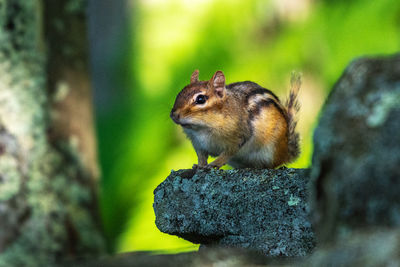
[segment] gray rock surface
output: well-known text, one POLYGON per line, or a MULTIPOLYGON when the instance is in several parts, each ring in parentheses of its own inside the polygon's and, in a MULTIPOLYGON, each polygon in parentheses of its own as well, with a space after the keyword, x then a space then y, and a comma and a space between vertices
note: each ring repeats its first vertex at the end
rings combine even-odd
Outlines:
POLYGON ((312 184, 311 190, 314 215, 318 240, 326 242, 342 235, 346 235, 355 229, 359 230, 374 227, 400 227, 400 70, 400 55, 386 58, 366 59, 359 59, 350 64, 332 91, 323 109, 319 124, 315 131, 314 140, 313 166, 311 174, 312 184))
POLYGON ((217 266, 237 267, 250 266, 289 266, 293 259, 287 259, 267 257, 266 256, 256 252, 242 249, 230 248, 213 248, 211 249, 202 249, 201 251, 180 253, 176 254, 159 254, 163 251, 157 251, 156 253, 147 251, 139 251, 120 254, 114 256, 110 256, 92 260, 83 260, 80 262, 73 262, 65 264, 65 267, 73 266, 78 267, 142 267, 146 266, 151 267, 194 267, 217 266))
POLYGON ((347 266, 351 267, 358 266, 366 267, 385 266, 391 266, 396 267, 400 266, 400 229, 390 229, 380 228, 378 229, 371 229, 363 231, 353 231, 344 236, 342 236, 336 241, 334 245, 320 247, 308 258, 300 264, 294 265, 297 266, 311 267, 330 266, 347 266))
POLYGON ((195 243, 244 248, 260 251, 269 256, 306 256, 314 247, 314 234, 308 219, 308 211, 306 187, 308 180, 308 170, 296 169, 261 170, 242 169, 225 171, 221 170, 186 170, 172 171, 169 177, 154 190, 154 206, 157 227, 163 232, 181 237, 195 243))

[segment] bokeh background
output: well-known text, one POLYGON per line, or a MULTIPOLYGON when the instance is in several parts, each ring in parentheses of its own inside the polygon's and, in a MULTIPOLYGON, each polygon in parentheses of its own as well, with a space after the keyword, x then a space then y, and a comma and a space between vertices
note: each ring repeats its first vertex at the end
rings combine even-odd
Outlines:
POLYGON ((324 100, 344 69, 353 58, 368 55, 384 55, 398 52, 400 47, 400 0, 361 1, 331 0, 139 0, 129 1, 91 0, 89 11, 93 86, 94 84, 98 140, 102 172, 101 193, 101 208, 103 224, 111 251, 118 252, 137 250, 161 250, 165 252, 174 252, 197 249, 197 246, 176 237, 163 234, 156 228, 152 205, 154 188, 166 178, 172 169, 190 168, 196 160, 195 152, 181 130, 169 118, 169 113, 177 93, 188 83, 193 70, 200 69, 200 80, 209 80, 216 70, 223 70, 228 83, 247 80, 256 82, 284 98, 288 91, 291 71, 295 70, 303 72, 303 86, 300 93, 301 107, 299 129, 302 136, 302 153, 300 158, 289 166, 303 168, 310 166, 312 151, 312 133, 324 100))

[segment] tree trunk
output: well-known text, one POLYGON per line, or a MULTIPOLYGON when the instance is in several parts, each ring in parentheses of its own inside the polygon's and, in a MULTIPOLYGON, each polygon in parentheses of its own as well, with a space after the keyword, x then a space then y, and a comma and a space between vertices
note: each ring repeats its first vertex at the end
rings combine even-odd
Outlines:
POLYGON ((96 198, 96 189, 98 176, 95 141, 93 130, 90 83, 88 73, 85 10, 85 1, 71 0, 0 0, 0 266, 40 265, 47 266, 65 260, 104 252, 104 241, 100 230, 96 198))

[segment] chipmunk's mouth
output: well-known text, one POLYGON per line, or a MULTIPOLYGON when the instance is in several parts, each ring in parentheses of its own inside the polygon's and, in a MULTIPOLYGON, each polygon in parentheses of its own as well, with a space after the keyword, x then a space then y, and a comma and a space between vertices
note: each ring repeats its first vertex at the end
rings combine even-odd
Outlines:
POLYGON ((204 127, 204 126, 198 123, 192 121, 192 119, 188 118, 183 118, 173 112, 171 112, 170 116, 173 121, 177 124, 186 129, 196 129, 204 127))
POLYGON ((190 129, 194 130, 202 127, 200 126, 202 125, 197 124, 187 120, 183 119, 179 120, 174 120, 175 123, 186 129, 190 129))
POLYGON ((192 126, 192 124, 181 123, 180 125, 185 128, 191 128, 192 126))
POLYGON ((193 129, 196 125, 192 123, 185 121, 178 121, 180 122, 176 122, 176 123, 184 128, 191 129, 193 129))
POLYGON ((179 118, 179 116, 175 116, 177 115, 171 113, 171 119, 177 124, 185 128, 191 128, 192 124, 184 119, 179 118))

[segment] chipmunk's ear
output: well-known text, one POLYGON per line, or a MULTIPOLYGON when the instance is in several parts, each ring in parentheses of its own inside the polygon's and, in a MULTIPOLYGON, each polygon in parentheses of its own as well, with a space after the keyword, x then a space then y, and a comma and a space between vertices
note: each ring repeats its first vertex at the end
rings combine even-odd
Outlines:
POLYGON ((213 88, 213 89, 217 96, 221 97, 222 98, 224 96, 225 92, 225 77, 222 71, 217 71, 213 76, 209 83, 210 87, 213 88))
POLYGON ((193 83, 195 83, 199 81, 199 70, 196 69, 193 73, 192 73, 190 81, 191 85, 193 83))

